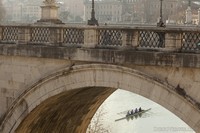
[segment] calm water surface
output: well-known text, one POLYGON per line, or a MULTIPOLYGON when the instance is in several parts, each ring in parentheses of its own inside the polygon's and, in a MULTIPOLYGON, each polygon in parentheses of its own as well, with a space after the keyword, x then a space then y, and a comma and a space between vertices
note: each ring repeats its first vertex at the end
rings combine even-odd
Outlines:
POLYGON ((111 95, 102 105, 97 112, 92 121, 94 122, 98 114, 99 120, 99 124, 103 124, 100 126, 105 129, 110 133, 195 133, 192 129, 187 126, 183 121, 167 110, 163 107, 143 97, 133 93, 119 89, 111 95), (115 122, 116 119, 124 117, 126 115, 126 111, 133 108, 137 108, 135 107, 141 107, 145 109, 151 108, 151 110, 143 115, 141 118, 136 118, 128 120, 125 119, 120 121, 115 122))

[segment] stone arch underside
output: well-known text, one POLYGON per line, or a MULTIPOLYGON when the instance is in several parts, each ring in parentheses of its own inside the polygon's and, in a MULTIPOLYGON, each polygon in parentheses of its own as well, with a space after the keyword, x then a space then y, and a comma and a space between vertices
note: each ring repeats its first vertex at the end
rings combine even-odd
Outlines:
POLYGON ((174 87, 166 83, 137 71, 133 69, 128 68, 119 66, 104 64, 89 64, 85 65, 79 65, 71 67, 65 69, 55 73, 43 79, 32 86, 17 99, 13 106, 8 112, 1 126, 3 132, 14 132, 19 125, 28 114, 37 106, 47 99, 58 94, 72 90, 82 88, 94 87, 119 88, 138 94, 147 98, 161 105, 176 115, 184 121, 193 129, 198 133, 200 130, 200 114, 199 109, 186 98, 180 95, 176 92, 174 87))
POLYGON ((82 133, 86 132, 86 130, 93 116, 99 107, 106 98, 116 90, 116 89, 109 88, 95 87, 96 88, 91 87, 90 88, 72 89, 74 90, 67 91, 47 99, 39 105, 32 111, 31 111, 21 123, 18 127, 15 132, 18 133, 82 133))

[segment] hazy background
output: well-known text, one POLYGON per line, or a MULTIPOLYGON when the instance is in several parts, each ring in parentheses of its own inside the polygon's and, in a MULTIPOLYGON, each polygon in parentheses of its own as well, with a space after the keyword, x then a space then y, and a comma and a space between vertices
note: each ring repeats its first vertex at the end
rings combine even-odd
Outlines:
MULTIPOLYGON (((158 22, 160 11, 160 0, 95 0, 95 15, 100 23, 123 24, 154 24, 158 22)), ((31 23, 35 22, 41 18, 41 10, 40 6, 43 4, 43 0, 1 0, 0 12, 1 18, 4 17, 3 21, 6 22, 27 23, 31 23)), ((57 4, 60 8, 59 9, 59 17, 63 22, 67 23, 71 23, 75 22, 84 23, 91 17, 91 0, 57 0, 57 4)), ((188 0, 163 0, 163 20, 168 23, 175 24, 185 24, 185 13, 188 6, 188 0)), ((198 10, 200 6, 200 0, 192 0, 191 6, 192 12, 192 23, 197 25, 198 21, 198 10)))

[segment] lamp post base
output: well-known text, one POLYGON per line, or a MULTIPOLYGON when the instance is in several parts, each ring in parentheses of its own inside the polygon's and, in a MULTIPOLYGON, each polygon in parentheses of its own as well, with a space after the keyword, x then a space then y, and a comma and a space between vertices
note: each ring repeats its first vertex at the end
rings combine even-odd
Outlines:
POLYGON ((88 25, 97 25, 98 26, 99 25, 97 20, 95 19, 90 19, 92 20, 88 20, 88 25))
POLYGON ((57 19, 43 19, 39 20, 35 23, 45 23, 58 24, 64 24, 61 20, 57 19))
POLYGON ((166 26, 162 20, 161 20, 157 23, 157 27, 166 27, 166 26))

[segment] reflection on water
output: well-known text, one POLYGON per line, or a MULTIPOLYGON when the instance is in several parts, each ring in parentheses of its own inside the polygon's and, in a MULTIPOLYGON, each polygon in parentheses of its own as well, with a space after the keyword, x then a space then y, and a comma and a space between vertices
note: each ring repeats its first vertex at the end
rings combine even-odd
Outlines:
POLYGON ((92 123, 92 125, 90 125, 90 129, 92 127, 98 129, 99 127, 99 132, 95 131, 93 131, 93 133, 97 133, 101 132, 100 129, 104 130, 108 133, 195 133, 191 128, 186 125, 183 121, 167 110, 161 106, 145 98, 130 92, 118 89, 118 90, 111 95, 102 105, 97 112, 93 118, 92 123), (129 110, 141 107, 143 108, 141 109, 147 109, 151 108, 152 109, 148 111, 139 116, 135 117, 131 117, 127 119, 123 119, 118 121, 114 121, 120 118, 124 118, 126 115, 128 110, 129 110), (98 123, 97 121, 98 118, 98 123))

